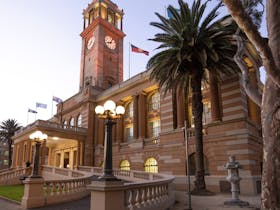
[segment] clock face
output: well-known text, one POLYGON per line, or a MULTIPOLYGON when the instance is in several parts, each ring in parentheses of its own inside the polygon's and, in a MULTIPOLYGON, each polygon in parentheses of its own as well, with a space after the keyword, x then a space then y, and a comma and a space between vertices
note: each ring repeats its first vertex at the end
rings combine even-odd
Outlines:
POLYGON ((114 50, 116 47, 116 41, 110 36, 105 36, 105 43, 108 48, 114 50))
POLYGON ((94 44, 95 40, 96 39, 92 36, 88 41, 87 44, 87 48, 90 49, 91 49, 94 44))

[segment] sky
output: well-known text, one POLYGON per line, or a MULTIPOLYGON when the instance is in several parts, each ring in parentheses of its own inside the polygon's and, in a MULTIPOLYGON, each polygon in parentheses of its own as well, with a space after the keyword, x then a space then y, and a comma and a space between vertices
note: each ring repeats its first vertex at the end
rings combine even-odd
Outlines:
MULTIPOLYGON (((0 88, 1 92, 0 115, 0 122, 9 119, 16 119, 23 126, 33 122, 37 119, 48 120, 56 111, 56 103, 52 101, 52 97, 55 96, 65 100, 75 94, 79 91, 79 79, 81 48, 81 40, 80 33, 82 32, 83 22, 82 12, 92 0, 6 0, 2 0, 0 6, 0 88), (36 102, 40 103, 47 104, 47 109, 37 108, 38 114, 27 113, 28 108, 36 110, 36 102)), ((149 24, 153 21, 159 22, 154 12, 166 15, 166 7, 171 4, 177 7, 177 0, 113 0, 125 14, 123 20, 123 30, 126 35, 124 42, 124 80, 145 70, 146 63, 152 55, 156 53, 157 43, 147 40, 154 37, 158 30, 149 24), (130 74, 129 71, 129 43, 130 43, 150 52, 150 57, 142 54, 130 53, 130 74)), ((262 34, 266 34, 265 27, 262 27, 262 34)))

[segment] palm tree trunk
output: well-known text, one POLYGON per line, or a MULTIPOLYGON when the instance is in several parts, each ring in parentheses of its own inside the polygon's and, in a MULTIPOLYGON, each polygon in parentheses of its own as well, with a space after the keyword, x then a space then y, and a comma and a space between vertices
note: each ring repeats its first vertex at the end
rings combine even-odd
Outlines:
POLYGON ((202 76, 202 72, 198 71, 193 71, 192 78, 191 77, 192 97, 192 110, 194 118, 195 133, 196 143, 196 168, 195 179, 196 177, 194 192, 198 192, 205 191, 206 187, 205 185, 204 174, 203 148, 202 123, 203 106, 202 99, 201 84, 202 76))
POLYGON ((9 169, 11 167, 12 163, 12 156, 13 148, 12 150, 12 145, 9 141, 9 155, 8 153, 9 157, 9 169))

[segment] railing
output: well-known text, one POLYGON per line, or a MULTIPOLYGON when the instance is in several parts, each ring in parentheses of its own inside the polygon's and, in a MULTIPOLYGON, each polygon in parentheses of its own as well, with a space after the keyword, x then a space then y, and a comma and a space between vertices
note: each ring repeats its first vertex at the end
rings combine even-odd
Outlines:
MULTIPOLYGON (((158 174, 144 172, 138 171, 114 169, 114 175, 123 180, 130 181, 125 183, 118 188, 119 193, 124 193, 124 197, 123 209, 126 210, 137 209, 141 210, 152 209, 167 209, 172 206, 175 200, 175 195, 171 188, 171 184, 174 178, 173 176, 158 174)), ((91 172, 96 175, 100 175, 102 172, 101 168, 87 167, 79 167, 79 170, 91 172)), ((94 186, 95 190, 98 186, 94 186)), ((123 202, 121 199, 120 202, 123 202)))
MULTIPOLYGON (((37 199, 41 199, 41 203, 29 207, 28 199, 32 199, 30 192, 26 192, 23 199, 23 207, 30 208, 59 203, 82 198, 90 193, 87 187, 91 182, 90 176, 98 176, 102 174, 102 169, 97 167, 79 166, 77 170, 72 170, 46 166, 42 166, 42 174, 46 176, 39 188, 34 185, 38 185, 37 178, 32 184, 32 180, 25 181, 24 183, 30 185, 26 189, 32 190, 32 185, 34 182, 33 196, 34 194, 34 190, 39 189, 38 193, 35 194, 37 199), (56 177, 60 176, 59 180, 51 177, 56 177)), ((127 171, 116 169, 113 174, 124 181, 118 189, 123 196, 124 194, 124 199, 119 200, 123 206, 122 210, 140 209, 138 210, 153 209, 167 209, 175 202, 174 194, 171 189, 171 184, 174 178, 174 177, 168 175, 158 174, 136 171, 127 171)))
POLYGON ((40 126, 48 128, 61 129, 71 131, 86 133, 87 129, 85 128, 74 126, 60 124, 53 122, 41 120, 38 120, 33 123, 28 125, 29 126, 23 127, 19 130, 15 132, 15 136, 19 135, 19 134, 28 129, 34 126, 40 126))
POLYGON ((42 170, 43 176, 46 180, 52 178, 49 176, 53 175, 55 177, 60 176, 64 176, 64 178, 75 178, 84 177, 88 177, 92 175, 92 173, 86 173, 81 171, 65 169, 63 168, 53 167, 44 165, 43 167, 42 165, 42 170))
POLYGON ((0 185, 16 184, 20 184, 22 182, 18 179, 22 176, 27 176, 31 174, 31 169, 29 166, 28 168, 24 168, 12 169, 5 171, 1 173, 0 174, 0 185))
POLYGON ((128 189, 125 190, 125 207, 127 210, 134 209, 167 209, 171 205, 173 204, 174 194, 172 197, 169 189, 170 187, 168 182, 161 182, 157 183, 147 183, 139 184, 139 186, 138 186, 134 184, 130 185, 128 189))

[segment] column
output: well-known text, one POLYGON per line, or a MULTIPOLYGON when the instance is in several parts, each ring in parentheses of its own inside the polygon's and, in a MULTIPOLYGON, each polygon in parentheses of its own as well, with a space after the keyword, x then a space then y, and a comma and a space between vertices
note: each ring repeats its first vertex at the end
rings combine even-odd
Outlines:
POLYGON ((16 167, 17 159, 16 153, 17 149, 17 144, 14 144, 14 147, 11 149, 13 149, 12 158, 12 163, 11 164, 12 168, 15 168, 16 167))
POLYGON ((100 119, 99 118, 98 125, 98 144, 100 145, 104 145, 104 120, 100 119))
POLYGON ((65 151, 61 150, 61 154, 60 163, 59 167, 64 168, 64 152, 65 151))
POLYGON ((139 113, 138 111, 139 121, 138 120, 139 127, 139 138, 144 139, 146 136, 146 97, 145 93, 141 92, 143 93, 140 93, 138 103, 138 109, 139 113))
POLYGON ((31 163, 32 162, 31 158, 32 154, 32 148, 31 141, 29 140, 27 140, 27 160, 25 161, 29 161, 31 163))
POLYGON ((46 151, 47 153, 46 148, 47 150, 46 145, 46 141, 43 141, 41 145, 41 153, 40 158, 41 162, 40 160, 40 165, 45 165, 45 161, 46 151))
POLYGON ((177 119, 177 128, 181 128, 184 127, 185 113, 185 103, 184 90, 182 88, 178 87, 176 90, 176 97, 177 119))
POLYGON ((139 135, 138 130, 138 95, 135 95, 133 98, 133 138, 136 139, 137 139, 139 135))
POLYGON ((80 150, 80 141, 78 140, 77 144, 77 148, 76 161, 75 159, 76 163, 76 166, 79 167, 80 163, 80 153, 81 155, 80 150))
POLYGON ((117 120, 117 122, 116 126, 117 130, 116 129, 117 133, 117 143, 122 143, 124 140, 123 134, 124 130, 123 125, 123 115, 121 118, 117 120))
MULTIPOLYGON (((260 124, 261 122, 260 113, 260 109, 257 104, 255 104, 248 96, 248 110, 250 118, 255 124, 260 124)), ((256 72, 254 68, 253 67, 249 69, 249 76, 251 85, 255 88, 258 89, 257 79, 256 76, 256 72)))
POLYGON ((221 104, 219 98, 221 98, 219 94, 219 82, 216 75, 212 73, 209 73, 210 92, 210 94, 211 110, 211 114, 212 122, 219 121, 221 121, 222 115, 221 104))

